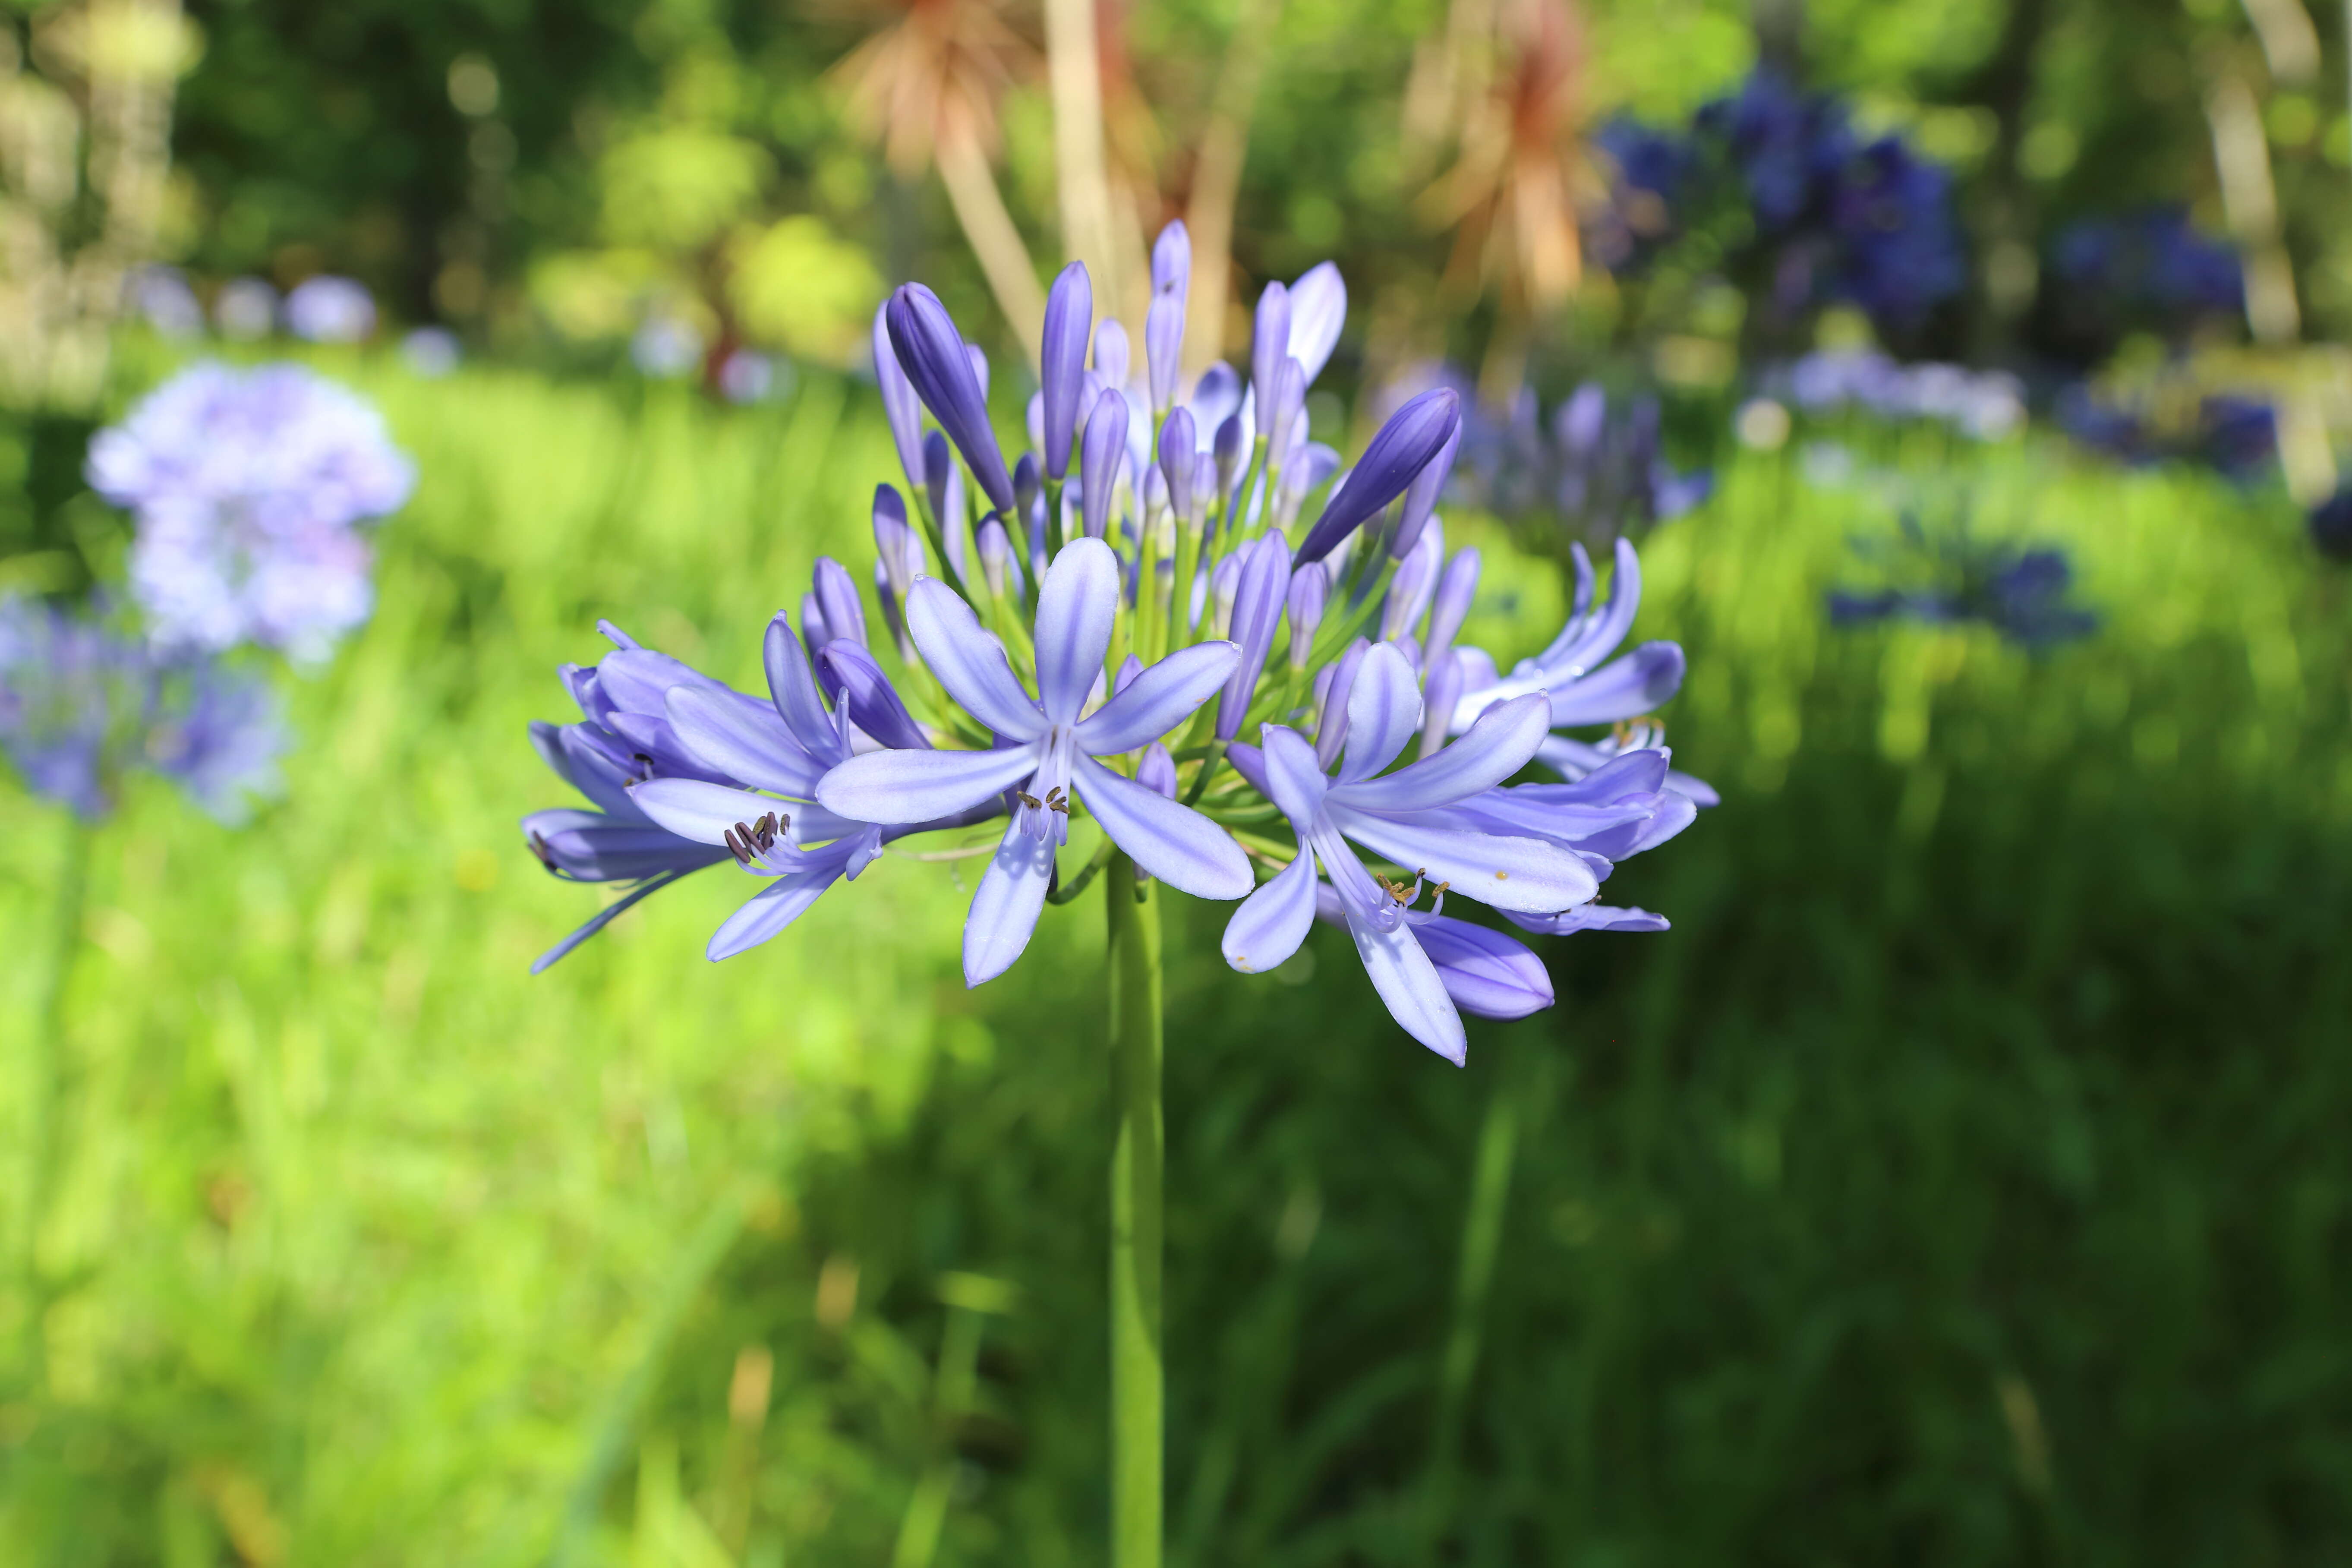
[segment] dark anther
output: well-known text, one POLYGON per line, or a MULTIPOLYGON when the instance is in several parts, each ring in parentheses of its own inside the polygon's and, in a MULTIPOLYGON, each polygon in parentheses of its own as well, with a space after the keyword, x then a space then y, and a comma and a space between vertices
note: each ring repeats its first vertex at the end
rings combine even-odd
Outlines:
POLYGON ((535 855, 551 873, 558 872, 559 868, 542 836, 534 830, 530 838, 530 846, 535 855))
POLYGON ((739 865, 749 863, 750 856, 747 846, 738 839, 736 828, 728 828, 724 835, 725 842, 739 865))
POLYGON ((1043 808, 1044 804, 1035 797, 1024 791, 1016 790, 1014 793, 1018 800, 1024 805, 1034 810, 1043 808))
POLYGON ((1047 809, 1066 816, 1069 815, 1069 804, 1063 791, 1057 788, 1049 793, 1045 803, 1047 809))

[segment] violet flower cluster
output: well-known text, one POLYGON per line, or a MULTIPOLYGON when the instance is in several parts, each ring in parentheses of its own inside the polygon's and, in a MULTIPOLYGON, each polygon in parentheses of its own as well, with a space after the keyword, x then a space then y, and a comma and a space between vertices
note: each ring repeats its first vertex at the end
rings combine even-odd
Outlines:
POLYGON ((1863 310, 1884 335, 1907 334, 1966 285, 1966 251, 1953 210, 1950 174, 1895 134, 1869 140, 1855 132, 1842 103, 1799 92, 1768 72, 1758 72, 1736 94, 1702 106, 1686 130, 1662 131, 1622 121, 1603 129, 1597 141, 1614 164, 1615 188, 1595 251, 1615 271, 1641 272, 1685 236, 1701 235, 1706 268, 1721 267, 1749 289, 1752 308, 1786 325, 1834 300, 1863 310))
POLYGON ((362 526, 400 508, 414 488, 415 467, 392 443, 380 416, 361 397, 300 366, 281 363, 247 371, 204 362, 178 374, 92 440, 87 479, 103 498, 133 512, 137 529, 130 563, 131 593, 160 645, 181 651, 218 651, 247 641, 284 651, 299 663, 322 661, 339 638, 365 620, 373 608, 372 549, 362 526))
POLYGON ((2105 357, 2132 331, 2147 331, 2177 342, 2202 326, 2239 319, 2244 308, 2243 273, 2238 254, 2227 242, 2201 234, 2179 206, 2158 206, 2077 221, 2060 232, 2053 247, 2041 310, 2043 331, 2068 357, 2085 364, 2105 357))
POLYGON ((1457 395, 1434 388, 1397 409, 1349 471, 1308 437, 1304 401, 1339 336, 1346 289, 1328 264, 1260 297, 1247 375, 1222 363, 1191 378, 1179 366, 1191 247, 1180 224, 1159 237, 1140 353, 1116 319, 1098 319, 1085 268, 1066 268, 1049 292, 1028 449, 1007 457, 986 402, 991 368, 928 289, 901 287, 876 315, 876 372, 907 487, 877 487, 870 573, 820 558, 807 595, 765 628, 765 697, 736 690, 607 626, 614 651, 563 672, 581 719, 532 727, 540 753, 589 804, 526 816, 524 838, 552 874, 628 889, 539 962, 545 968, 637 900, 705 867, 732 865, 752 889, 707 948, 719 960, 769 940, 902 839, 926 834, 991 835, 962 937, 967 984, 1001 975, 1023 953, 1047 903, 1072 899, 1119 852, 1145 877, 1203 900, 1238 900, 1222 945, 1234 969, 1262 973, 1290 958, 1318 919, 1349 931, 1375 988, 1408 1033, 1457 1063, 1465 1049, 1461 1015, 1519 1017, 1553 1001, 1544 967, 1519 940, 1444 910, 1448 895, 1485 903, 1527 932, 1664 929, 1660 917, 1598 901, 1615 863, 1677 834, 1715 795, 1672 767, 1651 712, 1680 686, 1681 649, 1654 641, 1621 653, 1641 591, 1634 551, 1621 541, 1606 600, 1580 548, 1574 613, 1550 646, 1507 674, 1460 636, 1478 587, 1479 552, 1448 549, 1436 509, 1462 431, 1457 395), (1558 782, 1512 783, 1534 763, 1558 782))
POLYGON ((277 695, 259 674, 228 668, 210 657, 172 655, 93 615, 21 596, 0 599, 0 745, 32 792, 68 805, 87 821, 110 815, 126 775, 144 769, 171 779, 205 811, 228 825, 244 821, 254 801, 279 792, 278 759, 289 742, 277 695))
POLYGON ((2240 395, 2202 393, 2181 374, 2162 376, 2153 385, 2102 390, 2082 383, 2067 388, 2057 400, 2056 414, 2060 426, 2083 446, 2134 468, 2171 461, 2209 468, 2224 478, 2244 483, 2269 472, 2277 447, 2276 415, 2269 403, 2240 395))

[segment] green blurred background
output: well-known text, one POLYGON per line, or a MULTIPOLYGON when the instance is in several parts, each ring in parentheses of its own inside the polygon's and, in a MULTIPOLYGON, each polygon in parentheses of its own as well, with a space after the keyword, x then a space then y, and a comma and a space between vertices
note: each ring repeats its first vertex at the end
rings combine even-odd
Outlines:
MULTIPOLYGON (((292 0, 193 5, 156 242, 206 290, 239 272, 288 285, 323 268, 374 289, 389 323, 374 342, 293 351, 376 399, 423 476, 381 538, 380 609, 326 673, 287 679, 301 742, 285 800, 238 832, 151 782, 95 835, 89 898, 55 998, 60 872, 79 827, 0 783, 0 1148, 29 1149, 32 1042, 53 1006, 65 1023, 47 1173, 0 1207, 44 1284, 0 1296, 0 1563, 294 1564, 1088 1563, 1102 1557, 1102 938, 1090 905, 1057 911, 1013 975, 977 993, 955 966, 967 881, 957 865, 888 859, 783 938, 722 967, 700 945, 738 889, 705 877, 626 916, 536 980, 528 965, 594 896, 540 872, 512 822, 562 788, 523 742, 608 616, 647 642, 757 689, 757 633, 823 553, 866 561, 866 497, 896 477, 870 382, 856 374, 866 321, 887 281, 920 276, 1016 376, 1006 327, 946 195, 921 161, 894 168, 848 100, 839 61, 921 8, 717 0, 292 0), (649 310, 788 358, 790 389, 731 407, 698 384, 639 375, 627 342, 649 310), (439 321, 464 340, 468 363, 422 378, 394 351, 398 327, 439 321)), ((2116 468, 2039 426, 1997 443, 1858 420, 1825 433, 1930 505, 1964 497, 1987 530, 2065 547, 2097 633, 2039 656, 1979 626, 1830 626, 1822 596, 1854 574, 1850 540, 1890 531, 1881 489, 1809 479, 1804 444, 1752 449, 1728 433, 1748 367, 1661 345, 1710 333, 1736 347, 1738 321, 1637 322, 1604 275, 1539 324, 1528 373, 1547 384, 1697 363, 1668 379, 1673 442, 1717 494, 1645 543, 1640 637, 1682 641, 1691 677, 1666 713, 1679 763, 1716 783, 1726 804, 1612 881, 1614 900, 1668 914, 1664 935, 1549 942, 1560 1005, 1518 1025, 1473 1026, 1469 1067, 1434 1059, 1386 1017, 1341 938, 1319 933, 1271 977, 1231 973, 1215 946, 1223 912, 1179 902, 1171 938, 1168 1125, 1171 1556, 1188 1563, 2325 1563, 2352 1555, 2352 749, 2346 584, 2277 477, 2116 468)), ((2289 0, 1937 0, 1586 6, 1575 79, 1575 139, 1622 109, 1665 121, 1738 84, 1760 51, 1950 163, 1977 262, 1927 348, 2022 363, 2033 351, 2030 302, 1988 280, 2074 216, 2168 200, 2221 226, 2214 83, 2260 87, 2277 235, 2304 306, 2264 373, 2284 384, 2341 375, 2329 344, 2352 321, 2342 14, 2289 0), (2276 69, 2286 4, 2317 50, 2307 77, 2276 69)), ((1232 245, 1247 285, 1338 258, 1353 291, 1342 366, 1490 357, 1508 290, 1447 280, 1457 236, 1424 195, 1449 157, 1414 142, 1408 102, 1433 41, 1464 25, 1439 1, 1290 0, 1248 44, 1251 16, 1180 0, 1098 6, 1111 142, 1151 226, 1184 207, 1226 68, 1260 51, 1232 245)), ((78 492, 80 443, 190 351, 135 328, 94 406, 29 402, 6 415, 5 571, 37 587, 117 572, 127 524, 78 492)), ((994 172, 1036 265, 1061 253, 1040 18, 1016 4, 986 13, 1003 30, 994 172)), ((1564 599, 1550 551, 1523 529, 1451 511, 1455 539, 1487 551, 1470 632, 1507 661, 1548 640, 1564 599)), ((1317 405, 1318 435, 1360 430, 1369 397, 1317 405)))

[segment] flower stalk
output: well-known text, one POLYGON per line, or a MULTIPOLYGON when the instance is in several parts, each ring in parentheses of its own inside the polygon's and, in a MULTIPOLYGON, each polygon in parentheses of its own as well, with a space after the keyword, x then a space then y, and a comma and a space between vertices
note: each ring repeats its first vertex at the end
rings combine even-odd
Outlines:
POLYGON ((1116 854, 1107 871, 1111 1079, 1115 1137, 1110 1172, 1111 1228, 1110 1261, 1112 1480, 1112 1563, 1115 1568, 1158 1568, 1161 1559, 1164 1425, 1162 1313, 1162 980, 1160 914, 1153 885, 1140 879, 1126 854, 1116 854))

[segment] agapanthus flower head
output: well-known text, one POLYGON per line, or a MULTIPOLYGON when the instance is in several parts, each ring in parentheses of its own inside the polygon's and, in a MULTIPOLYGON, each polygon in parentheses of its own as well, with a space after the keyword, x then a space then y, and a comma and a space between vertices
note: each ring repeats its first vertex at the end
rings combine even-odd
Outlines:
POLYGON ((1680 649, 1654 642, 1617 657, 1639 595, 1630 544, 1601 606, 1584 555, 1575 615, 1550 648, 1507 677, 1461 637, 1478 587, 1479 552, 1447 550, 1441 491, 1463 434, 1460 396, 1437 387, 1397 407, 1343 475, 1339 453, 1306 438, 1302 396, 1339 342, 1346 291, 1328 264, 1264 293, 1249 376, 1219 363, 1190 384, 1171 373, 1190 247, 1173 228, 1154 247, 1155 315, 1146 322, 1143 363, 1118 321, 1095 321, 1084 268, 1065 269, 1049 298, 1040 393, 1026 410, 1033 449, 1007 463, 974 358, 944 306, 918 285, 898 290, 877 323, 877 373, 917 506, 887 484, 875 492, 871 571, 819 561, 796 627, 780 615, 768 629, 766 701, 621 639, 594 671, 567 671, 582 721, 536 731, 541 753, 593 804, 527 818, 526 840, 559 876, 630 884, 629 892, 541 962, 551 963, 635 898, 728 858, 766 883, 711 942, 714 959, 765 941, 902 837, 1001 828, 951 851, 986 855, 963 931, 966 982, 984 984, 1021 957, 1047 903, 1072 896, 1118 855, 1146 882, 1203 899, 1244 900, 1225 944, 1237 969, 1278 964, 1320 912, 1348 926, 1391 1010, 1418 1039, 1461 1060, 1462 1015, 1520 1016, 1552 999, 1539 962, 1517 940, 1435 910, 1444 884, 1537 931, 1662 928, 1656 918, 1593 902, 1613 861, 1673 837, 1714 794, 1670 767, 1649 713, 1680 684, 1680 649), (868 641, 867 586, 887 636, 868 641), (1512 784, 1531 767, 1562 782, 1512 784), (1252 858, 1279 874, 1257 887, 1252 858), (1615 725, 1588 741, 1563 731, 1615 725))
POLYGON ((2200 233, 2179 206, 2158 206, 2078 220, 2061 230, 2052 247, 2041 313, 2058 346, 2084 363, 2106 356, 2128 331, 2149 331, 2178 341, 2203 325, 2239 319, 2244 308, 2243 275, 2238 254, 2227 242, 2200 233))
POLYGON ((363 285, 349 278, 321 274, 303 280, 286 296, 282 310, 288 330, 302 341, 320 343, 352 343, 364 341, 374 332, 378 314, 372 296, 363 285))
POLYGON ((254 800, 279 793, 278 761, 289 743, 280 704, 266 680, 252 672, 229 669, 206 656, 167 656, 98 615, 15 595, 0 599, 0 744, 29 788, 92 821, 111 813, 125 776, 138 770, 153 771, 177 783, 199 806, 226 824, 244 820, 254 800))
POLYGON ((300 366, 279 363, 245 371, 205 362, 180 373, 92 440, 87 477, 101 497, 133 512, 137 530, 131 560, 131 590, 156 640, 166 647, 216 651, 251 641, 315 662, 373 609, 372 549, 360 527, 403 506, 415 482, 414 466, 392 443, 379 415, 359 396, 300 366))
POLYGON ((2028 651, 2040 652, 2090 635, 2099 626, 2096 614, 2071 602, 2074 573, 2066 552, 2060 546, 1984 540, 1972 533, 1964 512, 1932 531, 1916 512, 1905 512, 1894 540, 1857 541, 1856 551, 1876 567, 1885 584, 1872 589, 1836 589, 1827 598, 1832 623, 1850 626, 1897 618, 1929 624, 1982 623, 2028 651))
POLYGON ((455 333, 443 327, 425 327, 412 330, 401 340, 402 359, 412 374, 425 379, 439 379, 456 372, 464 360, 463 346, 455 333))

